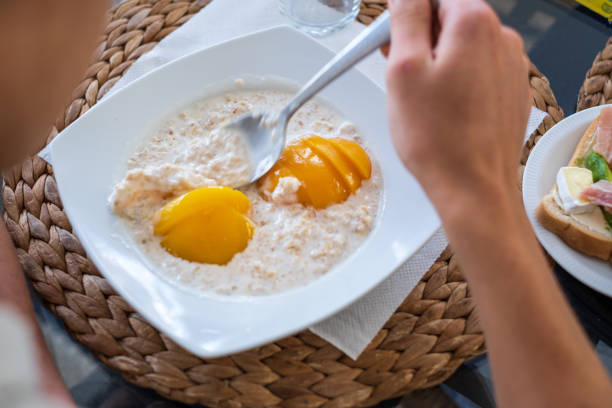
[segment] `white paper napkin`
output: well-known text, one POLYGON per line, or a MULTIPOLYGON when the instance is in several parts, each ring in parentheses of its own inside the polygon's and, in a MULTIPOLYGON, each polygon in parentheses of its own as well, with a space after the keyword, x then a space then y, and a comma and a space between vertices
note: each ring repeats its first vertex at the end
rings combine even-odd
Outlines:
MULTIPOLYGON (((371 291, 349 307, 324 321, 312 326, 311 330, 337 347, 352 358, 357 358, 437 258, 447 245, 447 240, 443 230, 439 229, 421 249, 388 278, 371 291)), ((240 13, 236 12, 236 3, 231 0, 215 0, 190 20, 163 40, 152 50, 139 58, 107 94, 107 96, 155 68, 184 55, 236 37, 256 31, 287 23, 284 17, 279 14, 277 0, 264 0, 241 2, 240 13)), ((365 27, 353 21, 344 29, 319 40, 322 44, 335 51, 340 50, 365 27)), ((385 59, 378 53, 374 53, 359 64, 357 68, 384 89, 385 59)), ((534 108, 531 113, 526 138, 536 129, 547 114, 534 108)), ((45 150, 40 154, 44 159, 52 163, 52 159, 45 150)))
POLYGON ((548 114, 548 113, 540 110, 534 107, 532 107, 528 121, 524 139, 524 142, 527 142, 531 134, 537 129, 544 119, 548 114))

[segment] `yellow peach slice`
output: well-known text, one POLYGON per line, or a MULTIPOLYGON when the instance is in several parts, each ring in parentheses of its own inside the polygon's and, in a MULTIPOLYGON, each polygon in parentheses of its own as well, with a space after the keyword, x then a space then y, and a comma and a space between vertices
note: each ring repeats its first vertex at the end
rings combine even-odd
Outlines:
POLYGON ((205 187, 194 190, 179 197, 167 204, 159 210, 154 217, 155 223, 155 235, 162 235, 168 232, 171 228, 184 219, 198 213, 205 212, 216 206, 223 205, 229 206, 244 214, 250 209, 250 201, 244 194, 239 191, 226 187, 205 187))
POLYGON ((287 145, 280 158, 271 169, 258 183, 260 194, 266 199, 270 199, 281 177, 294 177, 300 181, 300 187, 297 192, 298 201, 304 205, 308 205, 318 208, 324 208, 332 204, 344 201, 361 186, 363 180, 371 177, 371 162, 366 152, 357 143, 340 138, 328 139, 313 135, 306 138, 300 139, 287 145))
POLYGON ((340 152, 341 152, 354 163, 363 179, 369 179, 371 175, 371 162, 365 150, 357 143, 346 139, 338 138, 333 138, 329 140, 334 142, 340 152))
POLYGON ((334 203, 341 202, 345 200, 350 193, 334 170, 311 149, 307 144, 302 142, 293 145, 288 152, 287 158, 291 172, 295 174, 296 178, 302 182, 302 186, 298 192, 298 199, 304 204, 308 204, 316 208, 324 208, 334 203))
POLYGON ((228 263, 235 254, 244 250, 253 234, 253 229, 250 223, 244 216, 233 208, 225 207, 218 207, 203 215, 196 214, 180 222, 165 235, 161 242, 162 246, 169 252, 178 257, 194 262, 223 265, 228 263))
POLYGON ((253 234, 253 227, 246 216, 250 206, 250 201, 242 192, 225 187, 205 187, 190 192, 172 201, 158 211, 155 217, 154 233, 162 237, 161 244, 168 252, 178 257, 194 262, 218 264, 223 265, 230 261, 235 254, 244 250, 253 234))
POLYGON ((319 156, 328 161, 331 166, 336 169, 350 191, 354 192, 361 186, 361 177, 353 162, 342 153, 338 151, 336 144, 332 141, 318 136, 311 136, 304 141, 315 150, 319 156))

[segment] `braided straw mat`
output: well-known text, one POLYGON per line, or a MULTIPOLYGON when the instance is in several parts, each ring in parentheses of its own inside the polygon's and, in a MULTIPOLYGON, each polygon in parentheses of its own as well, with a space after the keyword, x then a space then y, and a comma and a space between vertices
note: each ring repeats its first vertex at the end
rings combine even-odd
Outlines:
MULTIPOLYGON (((351 360, 336 348, 307 330, 295 335, 247 352, 216 359, 201 359, 187 352, 149 324, 119 296, 89 260, 63 211, 52 168, 36 155, 4 174, 3 199, 6 225, 14 242, 22 267, 36 290, 74 338, 87 347, 105 364, 121 372, 127 381, 155 390, 165 397, 188 403, 199 403, 212 407, 337 407, 370 406, 380 401, 402 395, 414 389, 433 386, 445 380, 467 359, 485 351, 484 341, 470 292, 450 249, 446 249, 374 339, 358 360, 351 360)), ((134 60, 154 47, 156 43, 181 25, 210 1, 129 0, 109 10, 106 28, 92 63, 79 86, 74 91, 72 100, 50 134, 49 140, 98 101, 117 81, 134 60)), ((533 65, 530 74, 534 105, 550 114, 528 142, 522 163, 536 140, 562 116, 546 78, 533 65)), ((358 20, 368 24, 385 8, 385 0, 364 1, 358 20)))
POLYGON ((603 50, 598 53, 589 71, 587 72, 585 80, 580 90, 577 105, 577 111, 600 105, 612 103, 612 36, 607 42, 603 50))

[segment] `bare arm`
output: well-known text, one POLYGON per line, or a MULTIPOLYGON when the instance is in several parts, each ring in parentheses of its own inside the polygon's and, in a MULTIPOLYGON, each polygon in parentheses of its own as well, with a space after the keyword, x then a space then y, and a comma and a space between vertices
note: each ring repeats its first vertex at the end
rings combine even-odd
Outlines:
MULTIPOLYGON (((88 63, 102 29, 104 12, 110 2, 106 0, 86 1, 80 0, 38 1, 8 1, 0 3, 0 51, 3 60, 0 67, 0 168, 4 169, 24 159, 26 155, 35 153, 36 149, 41 147, 54 121, 69 100, 70 93, 77 84, 88 63)), ((23 274, 17 260, 14 248, 4 225, 0 225, 0 305, 7 306, 18 313, 27 323, 33 333, 40 370, 39 375, 45 391, 72 405, 71 400, 44 342, 36 320, 23 274)))
POLYGON ((20 267, 10 238, 3 223, 0 223, 0 275, 2 279, 2 285, 0 285, 0 306, 8 307, 19 315, 28 325, 34 337, 33 339, 39 364, 39 372, 35 374, 40 380, 45 392, 59 399, 72 406, 72 400, 66 388, 50 354, 46 347, 41 331, 38 325, 24 277, 20 267))
POLYGON ((612 389, 607 375, 563 296, 524 214, 517 214, 516 210, 521 205, 519 196, 497 191, 482 197, 488 204, 474 207, 475 203, 469 199, 457 204, 453 211, 441 204, 440 211, 450 214, 444 218, 444 225, 472 289, 487 342, 499 406, 593 406, 612 406, 612 389), (458 215, 469 212, 468 208, 480 208, 477 219, 458 215))
POLYGON ((405 165, 419 180, 438 211, 459 261, 472 289, 487 342, 499 406, 612 406, 612 387, 608 377, 562 294, 546 261, 527 219, 516 184, 518 160, 528 112, 527 64, 523 56, 522 42, 515 32, 501 25, 494 13, 482 0, 441 0, 438 12, 432 12, 429 0, 395 0, 390 2, 392 21, 392 39, 387 77, 390 127, 395 146, 405 165), (440 32, 432 33, 433 22, 440 23, 440 32))

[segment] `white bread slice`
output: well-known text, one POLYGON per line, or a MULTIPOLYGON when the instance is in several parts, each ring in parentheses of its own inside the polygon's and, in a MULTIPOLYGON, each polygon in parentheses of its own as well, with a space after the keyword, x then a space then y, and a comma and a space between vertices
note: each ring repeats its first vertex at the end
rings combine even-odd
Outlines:
MULTIPOLYGON (((571 247, 588 255, 594 256, 604 260, 612 261, 612 233, 604 233, 595 229, 591 226, 580 221, 568 214, 558 205, 554 195, 556 190, 556 184, 552 189, 550 193, 543 197, 536 210, 536 217, 541 224, 547 229, 556 234, 567 244, 571 247)), ((578 144, 568 165, 571 166, 577 166, 577 160, 584 157, 590 153, 593 145, 595 132, 599 120, 599 116, 591 124, 588 128, 578 144)))

